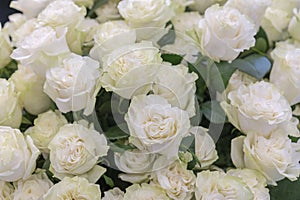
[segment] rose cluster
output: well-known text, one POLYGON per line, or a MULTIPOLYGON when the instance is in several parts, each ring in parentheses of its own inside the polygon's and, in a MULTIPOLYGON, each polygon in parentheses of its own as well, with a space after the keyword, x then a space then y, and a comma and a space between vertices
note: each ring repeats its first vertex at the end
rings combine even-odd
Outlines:
POLYGON ((271 200, 272 189, 284 179, 297 182, 300 174, 300 135, 299 130, 300 76, 300 0, 253 0, 107 0, 13 0, 9 6, 21 12, 9 16, 9 21, 0 27, 0 199, 57 200, 73 199, 104 200, 160 199, 187 200, 193 199, 200 200, 226 199, 237 200, 271 200))

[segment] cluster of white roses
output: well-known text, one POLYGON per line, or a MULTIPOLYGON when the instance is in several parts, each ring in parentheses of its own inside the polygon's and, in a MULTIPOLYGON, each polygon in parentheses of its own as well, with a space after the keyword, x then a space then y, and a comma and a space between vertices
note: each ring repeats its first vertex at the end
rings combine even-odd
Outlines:
POLYGON ((215 199, 258 200, 270 200, 269 190, 265 187, 286 178, 296 181, 300 174, 300 142, 292 142, 291 137, 300 137, 298 128, 297 109, 293 112, 291 107, 300 102, 300 36, 300 0, 264 0, 111 0, 107 2, 90 0, 13 0, 10 6, 22 12, 9 16, 9 21, 0 30, 0 71, 13 62, 17 63, 17 69, 8 79, 0 78, 0 199, 32 199, 55 200, 59 199, 122 200, 142 199, 207 200, 215 199), (269 80, 258 80, 238 70, 231 77, 222 97, 221 103, 230 123, 243 134, 233 139, 231 145, 231 158, 236 169, 222 169, 212 164, 218 160, 215 142, 207 129, 192 122, 192 118, 199 114, 196 82, 200 77, 189 69, 189 65, 197 60, 199 54, 206 56, 213 62, 233 62, 243 51, 248 50, 255 45, 255 37, 260 27, 264 28, 271 43, 280 40, 270 54, 274 61, 269 80), (75 118, 71 120, 66 118, 67 112, 77 112, 86 116, 94 115, 97 96, 100 92, 109 93, 131 102, 122 119, 128 128, 128 136, 122 144, 130 148, 114 152, 102 131, 95 128, 93 123, 75 118), (117 187, 104 192, 104 198, 97 182, 107 169, 99 164, 109 155, 114 159, 110 164, 120 171, 119 179, 132 184, 123 191, 117 187), (181 55, 184 59, 176 65, 163 60, 163 53, 181 55), (32 125, 21 132, 25 113, 35 117, 32 125), (172 43, 161 44, 165 36, 173 32, 177 35, 172 43), (189 165, 193 161, 197 162, 192 170, 189 165), (184 142, 192 138, 188 147, 184 142))

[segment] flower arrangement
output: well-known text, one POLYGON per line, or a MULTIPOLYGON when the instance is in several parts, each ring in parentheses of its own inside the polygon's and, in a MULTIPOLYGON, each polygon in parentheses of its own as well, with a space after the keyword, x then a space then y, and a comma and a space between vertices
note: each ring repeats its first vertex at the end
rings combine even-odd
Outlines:
POLYGON ((0 27, 0 199, 61 200, 72 199, 107 200, 160 199, 187 200, 202 200, 225 199, 240 200, 299 199, 300 151, 299 133, 300 71, 300 0, 290 0, 125 0, 13 0, 9 6, 21 12, 9 16, 9 21, 0 27))

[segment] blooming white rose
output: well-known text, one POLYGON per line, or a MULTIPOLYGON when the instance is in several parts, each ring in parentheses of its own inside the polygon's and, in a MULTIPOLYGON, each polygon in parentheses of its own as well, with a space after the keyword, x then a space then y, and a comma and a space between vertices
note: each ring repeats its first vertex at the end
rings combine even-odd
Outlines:
POLYGON ((101 78, 102 87, 106 89, 106 91, 112 91, 124 98, 130 99, 134 94, 141 94, 149 92, 150 85, 153 81, 156 74, 159 66, 162 62, 162 58, 160 56, 159 49, 153 46, 151 42, 142 42, 131 45, 128 45, 118 49, 107 55, 103 59, 103 74, 101 78))
POLYGON ((95 183, 105 171, 105 168, 98 165, 99 159, 107 154, 109 147, 107 146, 107 142, 105 136, 96 131, 92 125, 88 128, 88 122, 83 120, 78 122, 78 124, 67 124, 61 127, 57 133, 49 144, 48 148, 50 149, 50 163, 51 161, 50 170, 54 175, 54 176, 61 179, 67 176, 72 177, 76 175, 81 176, 87 178, 90 182, 95 183))
POLYGON ((32 139, 36 147, 43 153, 49 153, 48 145, 53 138, 61 127, 66 124, 67 124, 67 121, 65 117, 57 110, 54 111, 50 110, 46 112, 38 115, 38 116, 34 121, 34 126, 29 128, 25 131, 25 135, 29 135, 32 139))
POLYGON ((225 6, 229 6, 235 8, 236 8, 242 13, 245 15, 247 15, 255 24, 256 30, 258 31, 261 21, 264 16, 266 9, 271 5, 272 1, 273 0, 257 0, 253 1, 241 0, 228 0, 225 5, 225 6))
POLYGON ((19 94, 15 92, 15 87, 13 83, 8 81, 5 79, 0 79, 0 107, 2 110, 0 113, 0 125, 5 126, 10 126, 14 128, 18 128, 20 126, 22 119, 22 109, 19 103, 18 98, 19 94))
POLYGON ((197 174, 196 185, 196 193, 195 191, 196 200, 200 200, 221 199, 225 199, 246 200, 253 200, 253 195, 249 187, 240 178, 225 174, 224 172, 214 171, 213 172, 207 171, 203 171, 197 174))
POLYGON ((77 176, 72 178, 66 177, 63 180, 51 187, 45 195, 43 195, 43 200, 56 200, 75 199, 93 199, 97 200, 101 199, 101 192, 98 184, 94 184, 90 183, 85 178, 77 177, 77 176))
POLYGON ((132 150, 129 150, 125 151, 121 154, 119 153, 115 153, 114 155, 114 159, 115 163, 119 170, 125 173, 127 174, 120 174, 119 176, 122 180, 133 183, 140 183, 150 179, 149 178, 152 171, 153 165, 153 164, 157 157, 157 155, 136 149, 132 150))
POLYGON ((100 73, 99 63, 87 56, 83 57, 75 54, 71 54, 63 60, 60 66, 49 69, 46 74, 46 80, 44 86, 44 92, 54 101, 61 112, 65 113, 71 111, 78 111, 84 109, 84 114, 87 115, 91 114, 94 108, 95 103, 97 94, 101 87, 98 80, 100 73))
POLYGON ((266 179, 259 171, 255 170, 248 169, 244 168, 246 169, 231 169, 226 173, 229 174, 229 175, 238 177, 242 179, 244 183, 248 184, 247 185, 251 190, 254 196, 254 199, 252 200, 270 200, 270 196, 269 191, 267 188, 265 188, 267 185, 267 181, 266 179))
POLYGON ((1 23, 0 26, 0 47, 1 45, 0 52, 0 68, 2 68, 6 66, 11 60, 11 58, 9 57, 12 51, 12 46, 9 39, 9 34, 8 36, 7 30, 3 29, 2 28, 1 23))
POLYGON ((214 4, 218 4, 217 3, 221 5, 225 3, 228 0, 194 0, 194 2, 188 7, 191 9, 195 11, 198 11, 203 14, 207 8, 208 8, 214 4))
POLYGON ((33 115, 37 115, 43 112, 44 112, 50 108, 51 101, 49 97, 44 93, 43 89, 44 79, 39 76, 33 72, 31 68, 25 67, 21 65, 18 65, 18 70, 14 72, 10 78, 10 82, 11 81, 14 83, 15 87, 15 91, 19 93, 20 94, 19 98, 20 102, 26 110, 27 111, 33 115))
POLYGON ((177 158, 179 146, 182 138, 186 136, 190 127, 190 123, 188 113, 176 107, 171 107, 167 100, 159 96, 155 95, 151 95, 147 96, 143 95, 139 95, 134 97, 131 102, 128 112, 125 116, 125 121, 126 121, 130 131, 130 135, 129 142, 130 142, 140 149, 153 153, 159 153, 169 158, 177 158))
POLYGON ((40 153, 38 149, 34 145, 32 139, 28 136, 24 137, 22 133, 17 129, 13 129, 9 127, 4 126, 0 126, 0 156, 2 161, 0 164, 0 180, 5 181, 10 181, 8 182, 16 181, 23 178, 24 179, 28 178, 35 169, 36 165, 36 160, 40 153))
POLYGON ((204 19, 200 20, 198 26, 189 34, 193 37, 201 52, 205 55, 216 61, 224 60, 227 61, 231 61, 238 57, 239 54, 245 50, 249 49, 250 47, 254 46, 255 42, 254 36, 256 33, 255 24, 250 21, 247 17, 234 8, 228 7, 221 7, 218 5, 213 5, 205 11, 204 19))
POLYGON ((180 14, 185 12, 187 6, 188 6, 194 3, 194 0, 172 0, 171 3, 171 7, 173 7, 175 14, 180 14))
POLYGON ((135 31, 130 28, 123 20, 119 20, 115 21, 109 21, 99 25, 94 35, 94 40, 95 44, 93 48, 91 49, 90 53, 91 57, 100 61, 101 61, 103 56, 108 53, 116 49, 126 45, 134 44, 136 40, 136 36, 135 31))
POLYGON ((144 184, 138 185, 139 184, 134 184, 126 188, 126 192, 123 200, 127 200, 140 199, 140 200, 147 199, 154 199, 165 200, 169 200, 169 199, 164 190, 160 187, 158 185, 150 184, 142 183, 144 184))
POLYGON ((42 27, 36 29, 29 35, 17 44, 17 48, 12 52, 11 57, 12 58, 20 62, 24 66, 32 68, 34 72, 43 77, 45 76, 45 72, 50 68, 58 65, 61 59, 70 53, 67 43, 65 38, 66 30, 62 30, 56 31, 52 28, 48 26, 42 27))
POLYGON ((36 17, 52 0, 15 0, 10 2, 10 7, 20 11, 25 15, 28 19, 36 17))
POLYGON ((203 168, 207 167, 217 160, 219 158, 218 157, 215 144, 213 140, 209 134, 208 133, 208 129, 206 129, 202 127, 198 126, 200 127, 192 127, 190 130, 191 133, 194 134, 195 138, 195 154, 200 162, 201 166, 199 167, 203 168))
POLYGON ((287 100, 281 94, 276 87, 272 84, 264 81, 253 83, 248 84, 250 85, 241 85, 239 88, 228 93, 227 97, 229 100, 228 102, 224 101, 221 102, 221 105, 227 115, 229 120, 233 125, 247 135, 250 132, 254 132, 257 134, 268 136, 271 131, 279 128, 284 130, 285 134, 295 136, 299 135, 299 131, 297 129, 298 120, 292 117, 292 111, 290 106, 287 100))
POLYGON ((116 187, 112 189, 105 192, 104 193, 104 197, 100 200, 123 200, 124 196, 124 192, 119 189, 119 188, 116 187))
MULTIPOLYGON (((176 161, 171 164, 172 165, 166 166, 166 167, 153 172, 154 180, 154 182, 158 184, 158 185, 166 191, 166 193, 170 199, 179 200, 190 200, 192 197, 195 187, 196 176, 194 175, 193 171, 189 170, 187 170, 187 167, 185 163, 181 163, 180 161, 176 161)), ((165 162, 163 156, 162 159, 158 159, 157 162, 165 162)))
POLYGON ((96 20, 100 23, 103 23, 107 21, 113 20, 117 20, 121 18, 121 16, 118 10, 117 6, 120 1, 121 0, 110 0, 105 4, 96 9, 95 12, 97 16, 96 20))
POLYGON ((275 86, 281 90, 283 94, 291 105, 296 104, 300 102, 300 81, 299 77, 300 73, 300 65, 298 61, 300 58, 300 45, 292 44, 287 41, 285 42, 281 42, 276 44, 276 48, 270 53, 274 61, 272 69, 270 75, 270 80, 275 86))
POLYGON ((38 199, 44 195, 50 188, 53 184, 49 179, 44 171, 40 170, 25 180, 20 180, 16 182, 13 183, 15 188, 14 194, 14 200, 29 200, 38 199))
POLYGON ((12 185, 8 182, 2 181, 0 181, 0 199, 5 200, 13 200, 13 195, 14 189, 12 185))
POLYGON ((299 41, 300 41, 300 31, 299 33, 300 27, 300 10, 297 11, 296 9, 292 10, 294 11, 294 15, 289 23, 288 27, 288 31, 293 38, 299 41))
POLYGON ((231 157, 233 162, 236 167, 243 168, 255 169, 261 172, 267 179, 269 184, 276 185, 276 182, 285 178, 295 181, 299 177, 300 171, 300 143, 292 143, 288 136, 284 135, 280 129, 272 133, 270 137, 266 138, 262 136, 252 133, 245 136, 240 136, 232 140, 231 147, 231 157))

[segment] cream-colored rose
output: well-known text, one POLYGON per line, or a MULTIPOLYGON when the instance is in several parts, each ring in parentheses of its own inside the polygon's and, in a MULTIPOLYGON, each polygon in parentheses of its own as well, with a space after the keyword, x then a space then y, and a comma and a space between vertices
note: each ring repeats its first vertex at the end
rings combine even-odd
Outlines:
POLYGON ((254 22, 256 29, 257 32, 258 30, 261 22, 264 16, 266 9, 271 5, 272 1, 273 0, 257 0, 253 1, 241 0, 228 0, 225 4, 225 6, 229 6, 237 9, 242 13, 247 16, 254 22))
POLYGON ((54 111, 50 110, 46 112, 38 115, 38 116, 34 121, 34 126, 29 128, 25 131, 25 135, 29 135, 32 139, 36 147, 43 153, 49 153, 48 145, 53 138, 61 127, 66 124, 67 124, 67 121, 65 117, 57 110, 54 111))
POLYGON ((185 12, 187 6, 188 6, 194 3, 194 0, 172 0, 171 3, 171 8, 172 6, 175 13, 176 15, 177 13, 177 15, 185 12))
POLYGON ((145 151, 141 151, 137 149, 133 149, 135 150, 129 150, 125 151, 121 154, 119 153, 115 153, 114 155, 114 159, 115 163, 119 170, 127 174, 120 174, 119 176, 122 180, 133 183, 140 183, 149 180, 152 170, 154 161, 156 160, 157 156, 157 155, 145 151))
POLYGON ((10 82, 5 79, 0 79, 0 107, 2 110, 0 113, 0 125, 3 126, 9 126, 14 128, 18 128, 20 126, 22 119, 22 109, 18 100, 18 98, 19 94, 15 92, 15 87, 14 83, 10 82))
POLYGON ((12 47, 7 30, 3 29, 2 28, 1 23, 0 26, 0 47, 1 45, 0 52, 0 68, 2 68, 6 66, 11 60, 10 55, 12 51, 12 47))
POLYGON ((73 0, 74 2, 75 3, 79 6, 84 6, 90 9, 91 9, 94 3, 94 0, 73 0))
MULTIPOLYGON (((157 184, 166 191, 166 193, 170 199, 179 200, 189 200, 191 199, 195 189, 195 185, 196 177, 193 172, 194 171, 188 170, 187 171, 187 167, 185 163, 181 163, 180 161, 176 161, 170 165, 158 170, 153 172, 154 182, 157 184)), ((159 160, 157 160, 157 162, 162 162, 159 160)))
POLYGON ((221 5, 225 3, 228 0, 194 0, 194 3, 189 6, 189 8, 195 11, 198 11, 203 14, 207 8, 208 8, 213 5, 217 3, 221 5))
POLYGON ((101 6, 95 10, 95 12, 97 16, 96 20, 100 23, 103 23, 112 20, 117 20, 121 18, 121 16, 118 10, 117 6, 120 1, 121 0, 109 0, 107 3, 101 6))
POLYGON ((8 182, 2 181, 0 181, 0 199, 3 200, 13 200, 13 195, 14 189, 12 185, 8 182))
POLYGON ((40 153, 38 149, 34 146, 32 139, 28 136, 24 137, 22 133, 17 129, 13 129, 9 127, 4 126, 0 126, 0 155, 1 159, 0 168, 0 180, 10 182, 28 178, 35 169, 36 165, 36 160, 40 153))
POLYGON ((174 66, 163 63, 159 68, 154 78, 151 90, 152 90, 153 94, 158 95, 163 97, 173 106, 179 107, 181 109, 187 111, 190 118, 196 114, 195 104, 195 100, 196 84, 195 82, 198 78, 197 74, 188 72, 188 67, 182 64, 174 66))
POLYGON ((72 178, 66 177, 61 181, 50 188, 47 193, 43 196, 43 200, 56 200, 77 199, 86 199, 93 200, 91 199, 100 200, 101 198, 101 193, 100 188, 98 184, 95 184, 89 183, 87 179, 79 177, 78 178, 77 176, 72 178))
POLYGON ((135 30, 133 30, 122 20, 118 20, 114 21, 108 21, 98 26, 96 31, 94 35, 94 41, 95 45, 93 47, 90 52, 91 57, 98 60, 98 61, 102 61, 102 59, 104 55, 109 53, 116 49, 126 45, 134 44, 136 40, 136 35, 135 30))
POLYGON ((56 104, 59 110, 64 113, 71 111, 78 111, 84 109, 84 114, 87 115, 91 114, 94 108, 95 103, 97 94, 101 87, 98 80, 100 73, 99 63, 87 56, 83 57, 75 54, 71 54, 63 60, 60 66, 55 67, 48 70, 46 74, 46 80, 44 86, 44 91, 56 104))
POLYGON ((250 21, 247 17, 241 13, 237 9, 229 7, 221 7, 218 5, 214 5, 210 7, 205 11, 204 18, 199 22, 198 27, 194 28, 194 30, 190 32, 190 36, 192 37, 202 53, 207 56, 216 61, 224 60, 227 61, 232 61, 237 58, 240 53, 255 45, 255 40, 254 36, 256 33, 255 24, 250 21))
POLYGON ((100 200, 123 200, 124 196, 124 192, 119 189, 119 188, 116 187, 112 189, 105 192, 104 193, 104 197, 100 200))
POLYGON ((10 7, 20 11, 25 15, 28 19, 36 17, 52 0, 15 0, 10 2, 10 7))
POLYGON ((29 200, 38 199, 42 197, 52 186, 53 184, 49 179, 46 174, 45 171, 39 170, 37 172, 29 177, 25 180, 20 180, 16 182, 13 183, 15 188, 14 194, 14 200, 29 200))
POLYGON ((195 191, 196 200, 224 199, 247 200, 253 200, 253 195, 250 189, 243 181, 243 180, 237 177, 225 174, 225 173, 217 171, 212 172, 210 171, 203 171, 197 174, 196 185, 196 193, 195 191))
POLYGON ((153 153, 158 153, 164 155, 169 158, 178 158, 178 151, 180 143, 183 137, 187 135, 190 127, 190 123, 188 113, 176 107, 172 107, 167 101, 167 100, 157 95, 151 95, 147 96, 143 95, 139 95, 134 97, 131 102, 128 112, 125 116, 126 121, 130 131, 130 135, 129 142, 130 142, 140 149, 153 153))
POLYGON ((164 190, 160 187, 157 185, 144 183, 140 185, 138 184, 134 184, 126 188, 126 192, 123 200, 131 200, 136 199, 143 200, 150 199, 165 200, 169 200, 169 199, 164 190))
POLYGON ((299 41, 300 41, 300 10, 297 11, 296 9, 294 10, 292 11, 294 11, 294 15, 289 23, 288 27, 288 31, 293 38, 299 41))
POLYGON ((145 42, 137 43, 132 45, 128 45, 118 49, 107 55, 103 59, 103 74, 101 78, 102 87, 106 89, 106 91, 112 91, 124 98, 130 99, 133 95, 138 94, 143 94, 148 92, 150 87, 157 73, 159 66, 162 62, 162 58, 160 56, 159 49, 153 46, 151 42, 145 42))
POLYGON ((9 80, 13 82, 15 86, 15 91, 19 93, 20 94, 19 98, 20 102, 26 110, 30 113, 34 115, 37 115, 43 112, 44 112, 50 108, 51 101, 49 97, 44 93, 43 89, 44 79, 39 76, 33 72, 31 68, 22 66, 23 65, 18 65, 18 70, 13 73, 9 80))
POLYGON ((206 129, 202 127, 198 126, 200 127, 192 127, 190 130, 190 131, 195 137, 195 154, 200 162, 201 166, 199 167, 204 168, 205 168, 209 166, 213 163, 218 159, 218 157, 215 144, 213 140, 209 134, 208 133, 208 129, 206 129))
POLYGON ((66 30, 59 30, 55 31, 52 27, 47 26, 45 27, 41 27, 36 29, 29 35, 22 40, 17 44, 17 48, 12 52, 11 57, 12 58, 20 62, 24 66, 32 68, 34 72, 40 76, 44 77, 47 70, 48 69, 58 65, 62 58, 69 54, 70 52, 65 38, 66 30))
POLYGON ((254 196, 253 200, 270 200, 270 196, 269 191, 266 187, 267 185, 267 181, 266 179, 259 171, 245 168, 246 169, 231 169, 226 173, 229 174, 229 175, 238 177, 242 179, 244 183, 248 184, 247 185, 251 190, 254 196))
POLYGON ((93 125, 88 126, 88 122, 83 120, 73 124, 67 124, 61 127, 57 133, 49 144, 48 148, 50 149, 50 161, 51 163, 50 170, 57 178, 61 179, 65 177, 81 176, 87 178, 90 182, 95 183, 105 171, 105 168, 98 165, 99 159, 107 154, 109 147, 107 146, 107 142, 105 136, 101 134, 94 129, 93 125))
POLYGON ((266 137, 260 136, 254 133, 249 134, 246 136, 240 136, 232 140, 231 149, 231 157, 233 162, 236 167, 243 168, 255 169, 261 172, 267 179, 269 184, 276 185, 276 182, 285 178, 295 181, 299 177, 300 171, 300 143, 292 143, 290 139, 279 129, 272 133, 270 137, 266 137))
POLYGON ((281 94, 277 88, 273 84, 263 81, 253 83, 248 84, 250 85, 242 85, 237 89, 228 93, 227 97, 229 102, 223 101, 222 100, 221 105, 227 115, 229 120, 233 125, 247 135, 250 132, 255 132, 256 134, 268 136, 272 130, 278 129, 282 129, 287 134, 294 136, 298 136, 299 132, 297 129, 298 120, 292 116, 292 111, 290 106, 287 100, 281 94))
POLYGON ((300 56, 300 45, 294 44, 288 41, 284 42, 276 43, 276 48, 270 53, 274 61, 270 76, 270 80, 275 86, 281 90, 283 94, 291 105, 296 104, 300 102, 300 81, 299 77, 300 73, 300 66, 299 62, 300 56))

